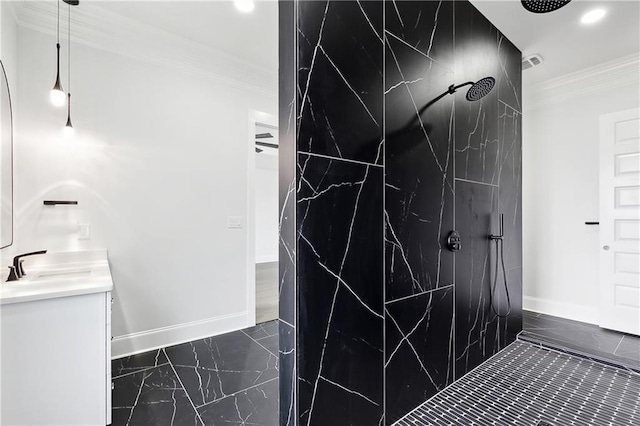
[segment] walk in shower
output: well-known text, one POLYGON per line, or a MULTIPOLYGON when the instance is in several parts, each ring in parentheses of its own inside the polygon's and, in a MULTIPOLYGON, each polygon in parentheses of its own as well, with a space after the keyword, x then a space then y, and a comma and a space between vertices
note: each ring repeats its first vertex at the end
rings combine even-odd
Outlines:
POLYGON ((521 154, 521 52, 467 1, 417 2, 298 2, 280 3, 280 378, 280 425, 314 425, 341 424, 390 425, 514 341, 522 327, 521 154), (452 230, 458 236, 451 251, 446 242, 452 230), (470 85, 468 93, 457 90, 470 85), (504 248, 503 258, 496 246, 504 248))

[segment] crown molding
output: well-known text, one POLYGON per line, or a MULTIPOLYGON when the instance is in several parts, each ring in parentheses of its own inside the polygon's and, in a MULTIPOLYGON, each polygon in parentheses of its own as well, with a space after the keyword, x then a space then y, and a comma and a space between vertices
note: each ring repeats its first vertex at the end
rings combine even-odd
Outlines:
MULTIPOLYGON (((163 30, 122 16, 87 1, 80 7, 73 8, 71 16, 72 41, 116 54, 144 61, 156 65, 177 69, 185 73, 206 76, 220 83, 242 90, 246 90, 271 98, 277 98, 277 70, 272 70, 214 48, 188 40, 163 30)), ((57 20, 57 3, 53 1, 35 1, 20 0, 14 9, 19 26, 55 36, 57 20)), ((67 34, 67 19, 60 19, 60 34, 67 34)))
POLYGON ((4 1, 2 2, 8 5, 8 9, 10 12, 12 16, 14 22, 18 22, 18 11, 22 4, 22 1, 8 1, 4 2, 4 1))
POLYGON ((524 105, 524 111, 533 110, 562 102, 569 99, 598 92, 611 90, 617 88, 635 85, 636 90, 640 90, 640 54, 635 53, 576 72, 567 74, 535 85, 526 86, 527 95, 524 105))

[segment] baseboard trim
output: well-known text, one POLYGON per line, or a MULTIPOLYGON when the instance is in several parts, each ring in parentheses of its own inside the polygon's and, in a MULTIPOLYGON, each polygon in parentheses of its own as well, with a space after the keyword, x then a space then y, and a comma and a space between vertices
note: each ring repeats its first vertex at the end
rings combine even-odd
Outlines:
POLYGON ((598 325, 599 313, 597 308, 588 307, 580 305, 573 304, 554 301, 548 299, 536 298, 537 297, 523 296, 523 309, 536 312, 559 317, 591 324, 598 325))
POLYGON ((243 312, 186 323, 115 337, 112 341, 112 359, 114 359, 164 347, 187 342, 244 328, 248 326, 248 316, 246 311, 243 312))

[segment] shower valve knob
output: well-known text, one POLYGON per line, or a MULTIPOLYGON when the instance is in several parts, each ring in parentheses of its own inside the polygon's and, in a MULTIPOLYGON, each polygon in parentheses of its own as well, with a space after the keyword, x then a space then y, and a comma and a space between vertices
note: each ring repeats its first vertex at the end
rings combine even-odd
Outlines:
POLYGON ((448 236, 447 239, 447 246, 449 250, 455 252, 461 250, 461 239, 459 234, 455 231, 451 231, 448 236))

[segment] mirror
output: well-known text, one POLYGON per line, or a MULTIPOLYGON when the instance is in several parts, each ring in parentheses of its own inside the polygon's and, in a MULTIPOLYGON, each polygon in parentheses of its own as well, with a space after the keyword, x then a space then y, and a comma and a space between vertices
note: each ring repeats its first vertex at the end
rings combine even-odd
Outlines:
POLYGON ((10 246, 13 241, 13 117, 10 92, 4 65, 0 60, 1 75, 0 80, 0 248, 4 248, 10 246))

